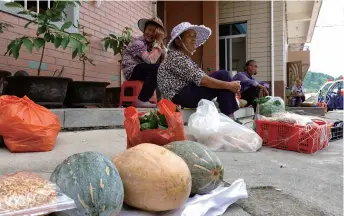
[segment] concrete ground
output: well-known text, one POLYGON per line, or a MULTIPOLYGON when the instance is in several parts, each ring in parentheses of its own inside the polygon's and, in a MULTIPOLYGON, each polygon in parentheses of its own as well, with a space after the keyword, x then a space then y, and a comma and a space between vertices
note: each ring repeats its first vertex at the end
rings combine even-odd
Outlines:
MULTIPOLYGON (((313 155, 303 154, 264 147, 255 153, 239 153, 221 152, 217 153, 225 167, 225 180, 230 183, 239 178, 243 178, 248 186, 249 198, 238 202, 230 207, 224 215, 239 216, 253 215, 258 216, 274 215, 285 216, 306 216, 329 215, 338 216, 343 215, 343 139, 331 143, 328 147, 313 155), (280 189, 276 191, 273 187, 280 189)), ((96 151, 101 152, 111 158, 126 149, 126 138, 125 131, 121 129, 111 129, 107 130, 99 130, 75 132, 63 132, 59 134, 54 150, 50 152, 40 153, 25 153, 17 154, 11 153, 4 147, 0 148, 0 174, 22 170, 35 172, 48 179, 54 168, 66 158, 75 153, 87 151, 96 151)), ((343 119, 343 112, 333 112, 326 116, 332 119, 343 119)))

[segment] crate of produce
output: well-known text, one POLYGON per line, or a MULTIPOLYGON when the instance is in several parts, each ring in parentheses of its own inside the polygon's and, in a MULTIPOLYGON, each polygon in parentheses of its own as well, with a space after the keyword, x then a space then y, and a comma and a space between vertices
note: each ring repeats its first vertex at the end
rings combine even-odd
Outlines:
POLYGON ((330 141, 334 141, 340 139, 344 138, 343 137, 343 121, 338 121, 334 123, 331 128, 331 132, 330 141))
POLYGON ((256 120, 256 131, 260 136, 263 140, 263 145, 266 146, 280 149, 299 152, 303 153, 312 154, 328 146, 330 137, 330 130, 331 126, 326 122, 322 121, 314 120, 315 124, 304 126, 296 125, 294 124, 262 120, 256 120))

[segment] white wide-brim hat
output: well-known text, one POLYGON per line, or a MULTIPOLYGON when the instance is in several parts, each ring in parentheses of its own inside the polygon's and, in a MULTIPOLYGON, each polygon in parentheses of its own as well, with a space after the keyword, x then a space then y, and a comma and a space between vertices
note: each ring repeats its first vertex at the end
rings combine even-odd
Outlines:
POLYGON ((173 42, 176 38, 177 38, 184 32, 191 29, 195 30, 197 35, 196 38, 196 48, 204 44, 210 36, 212 32, 211 29, 203 25, 192 25, 191 23, 187 22, 183 22, 174 27, 171 33, 171 39, 168 44, 167 47, 169 49, 173 49, 175 48, 173 42))

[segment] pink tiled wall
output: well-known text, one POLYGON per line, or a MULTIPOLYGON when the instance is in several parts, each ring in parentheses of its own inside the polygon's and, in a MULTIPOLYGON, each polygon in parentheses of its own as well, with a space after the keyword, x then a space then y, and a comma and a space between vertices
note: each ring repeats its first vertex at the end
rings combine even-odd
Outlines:
MULTIPOLYGON (((110 33, 115 33, 120 34, 123 28, 127 26, 133 28, 135 36, 141 34, 137 27, 137 21, 141 18, 148 18, 152 16, 152 3, 148 1, 103 1, 99 8, 89 3, 82 3, 79 15, 81 25, 85 26, 85 32, 93 35, 91 39, 91 47, 89 51, 89 57, 94 60, 95 66, 88 64, 86 67, 86 75, 85 80, 94 81, 104 81, 112 83, 109 87, 114 87, 119 86, 120 69, 118 64, 119 56, 114 57, 111 51, 106 52, 100 40, 110 33)), ((4 51, 0 55, 0 70, 6 70, 13 73, 19 70, 25 70, 35 76, 38 70, 29 68, 29 61, 39 61, 40 55, 35 49, 31 55, 24 46, 22 47, 19 59, 15 60, 13 57, 3 56, 10 41, 16 37, 20 37, 24 35, 35 36, 35 26, 33 25, 28 29, 22 28, 27 22, 27 20, 0 11, 0 20, 10 23, 15 28, 10 28, 0 35, 0 51, 4 51)), ((82 64, 77 58, 72 60, 70 47, 65 50, 59 49, 55 49, 52 44, 49 44, 45 51, 43 62, 47 64, 47 69, 41 74, 51 76, 56 69, 60 69, 65 66, 63 76, 72 78, 75 80, 82 80, 82 64)))

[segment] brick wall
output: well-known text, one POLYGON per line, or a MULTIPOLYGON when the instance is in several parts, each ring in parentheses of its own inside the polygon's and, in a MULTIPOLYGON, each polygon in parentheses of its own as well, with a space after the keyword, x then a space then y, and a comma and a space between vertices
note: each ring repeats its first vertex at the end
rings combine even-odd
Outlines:
MULTIPOLYGON (((150 18, 152 15, 152 3, 148 1, 103 1, 100 7, 93 6, 92 3, 82 3, 80 10, 80 24, 85 26, 85 31, 93 35, 91 39, 91 47, 89 51, 89 57, 94 60, 95 66, 88 64, 86 67, 86 75, 85 80, 94 81, 104 81, 112 83, 109 87, 114 87, 119 86, 120 69, 118 64, 119 56, 114 57, 111 51, 106 52, 100 40, 110 33, 120 34, 123 28, 127 26, 133 28, 135 36, 141 34, 137 26, 138 19, 143 18, 150 18)), ((50 76, 56 69, 60 69, 65 66, 63 76, 72 78, 75 80, 82 80, 82 64, 76 59, 72 60, 70 47, 65 50, 59 49, 55 49, 50 43, 46 48, 43 62, 45 63, 42 74, 50 76)), ((11 57, 0 55, 0 70, 7 70, 13 73, 19 70, 27 70, 31 75, 36 75, 38 69, 32 69, 33 65, 37 65, 41 54, 34 50, 32 55, 23 46, 18 60, 11 57)), ((27 20, 0 11, 0 20, 10 23, 15 28, 10 28, 0 35, 0 49, 5 52, 10 41, 16 37, 20 37, 23 35, 35 36, 35 28, 33 24, 29 29, 22 28, 27 22, 27 20)))
MULTIPOLYGON (((270 1, 219 1, 219 23, 221 24, 247 21, 247 60, 254 59, 258 62, 259 70, 256 78, 263 81, 271 81, 271 30, 270 26, 271 22, 270 11, 270 1)), ((283 1, 274 1, 274 31, 275 73, 275 94, 284 98, 284 86, 286 61, 285 57, 286 53, 285 45, 286 41, 285 12, 284 8, 285 4, 283 1)))

